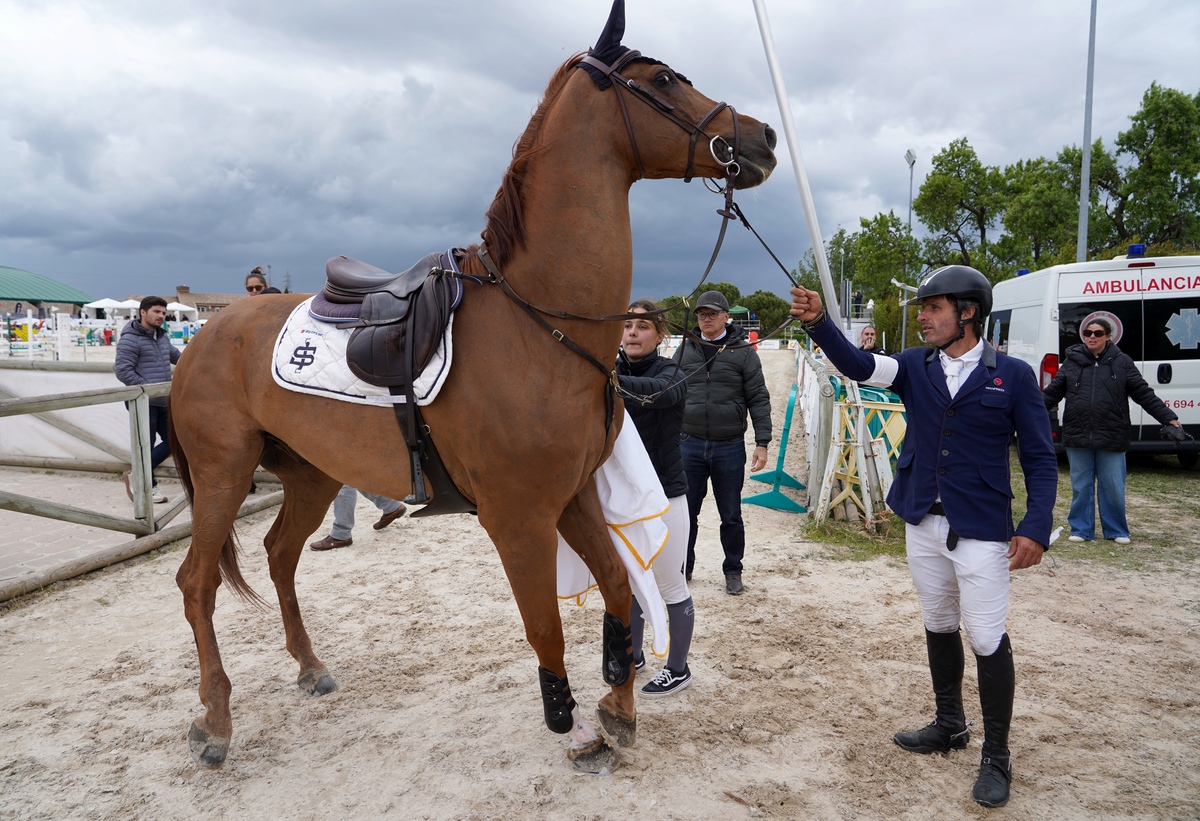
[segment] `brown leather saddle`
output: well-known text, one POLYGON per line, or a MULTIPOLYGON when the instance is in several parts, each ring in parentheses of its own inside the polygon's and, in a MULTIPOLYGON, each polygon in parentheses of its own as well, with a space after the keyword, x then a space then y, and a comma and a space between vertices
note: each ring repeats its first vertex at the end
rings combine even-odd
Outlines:
POLYGON ((327 261, 327 283, 310 307, 310 314, 317 319, 336 323, 339 328, 353 328, 347 348, 347 364, 355 376, 370 384, 390 388, 410 386, 434 356, 453 312, 462 299, 462 280, 454 276, 458 271, 452 252, 428 254, 403 273, 394 274, 344 255, 327 261))
POLYGON ((386 388, 395 396, 404 398, 392 405, 409 449, 414 493, 403 500, 408 505, 426 505, 411 516, 423 516, 455 512, 476 512, 475 505, 465 498, 451 480, 429 436, 428 426, 423 423, 414 392, 414 383, 439 348, 452 315, 462 299, 463 287, 453 250, 428 254, 407 270, 397 275, 343 255, 327 261, 327 283, 311 304, 309 312, 313 318, 353 329, 347 347, 347 365, 356 377, 370 384, 386 388), (427 473, 433 492, 432 500, 424 487, 427 473))

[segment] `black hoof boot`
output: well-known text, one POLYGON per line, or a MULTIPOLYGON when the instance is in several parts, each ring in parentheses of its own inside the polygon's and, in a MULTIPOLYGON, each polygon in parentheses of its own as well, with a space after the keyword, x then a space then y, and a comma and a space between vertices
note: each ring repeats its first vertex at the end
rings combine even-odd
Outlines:
POLYGON ((980 767, 979 774, 973 788, 972 797, 979 804, 985 807, 996 808, 1005 806, 1009 800, 1011 776, 1011 767, 1008 758, 990 757, 983 757, 980 767))
POLYGON ((631 627, 606 611, 603 618, 602 676, 605 682, 613 687, 619 687, 629 679, 633 662, 631 627))
POLYGON ((573 711, 576 705, 566 677, 559 677, 551 671, 539 666, 539 682, 543 701, 545 722, 551 731, 558 734, 568 733, 574 726, 573 711))
POLYGON ((968 727, 965 723, 957 727, 942 725, 936 719, 928 725, 915 731, 897 733, 892 737, 896 744, 907 751, 924 754, 939 752, 946 753, 955 749, 966 749, 970 736, 968 727))

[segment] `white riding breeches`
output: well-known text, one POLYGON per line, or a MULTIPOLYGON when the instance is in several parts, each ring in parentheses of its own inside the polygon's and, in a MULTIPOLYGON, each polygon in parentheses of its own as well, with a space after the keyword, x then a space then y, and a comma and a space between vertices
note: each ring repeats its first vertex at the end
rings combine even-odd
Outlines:
POLYGON ((943 516, 927 514, 919 525, 906 525, 906 550, 911 576, 920 599, 924 626, 933 633, 952 633, 962 624, 966 629, 972 650, 979 656, 989 656, 995 652, 1004 634, 1009 592, 1008 546, 1007 542, 974 540, 960 537, 954 551, 947 550, 948 520, 943 516))
POLYGON ((662 517, 669 530, 669 534, 665 545, 652 564, 655 580, 664 602, 669 605, 686 601, 691 596, 684 574, 684 565, 686 560, 690 523, 689 509, 686 494, 669 499, 670 508, 662 517))

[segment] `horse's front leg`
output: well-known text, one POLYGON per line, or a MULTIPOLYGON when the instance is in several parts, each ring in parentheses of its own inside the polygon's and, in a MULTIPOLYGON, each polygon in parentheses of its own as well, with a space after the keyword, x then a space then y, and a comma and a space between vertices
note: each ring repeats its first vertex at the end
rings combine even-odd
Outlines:
POLYGON ((558 529, 568 543, 581 557, 597 581, 605 603, 602 673, 612 689, 598 704, 598 713, 603 727, 621 746, 631 746, 636 741, 636 710, 634 700, 632 665, 633 661, 630 626, 631 593, 628 574, 612 543, 597 494, 595 482, 593 477, 578 495, 568 504, 558 523, 558 529))
POLYGON ((489 516, 489 506, 481 500, 479 518, 497 548, 523 621, 527 639, 537 655, 539 663, 539 680, 546 724, 555 733, 568 735, 568 757, 578 770, 595 773, 611 771, 619 760, 617 754, 585 720, 573 696, 565 668, 562 626, 558 608, 556 563, 557 545, 553 516, 530 516, 527 510, 516 516, 511 512, 521 509, 518 502, 497 506, 505 513, 489 516))

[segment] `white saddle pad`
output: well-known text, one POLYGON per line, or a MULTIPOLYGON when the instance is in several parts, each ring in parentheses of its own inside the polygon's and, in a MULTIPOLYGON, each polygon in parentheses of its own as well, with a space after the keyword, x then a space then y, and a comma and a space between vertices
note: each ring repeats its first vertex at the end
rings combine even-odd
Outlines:
MULTIPOLYGON (((386 388, 374 386, 359 379, 350 371, 345 358, 347 344, 353 329, 338 329, 335 325, 315 320, 309 314, 310 298, 297 306, 283 326, 274 348, 272 371, 276 383, 289 390, 362 404, 389 405, 406 402, 406 396, 392 396, 386 388)), ((433 402, 450 369, 452 354, 451 332, 453 324, 453 314, 435 354, 414 384, 414 394, 418 405, 427 405, 433 402)))

